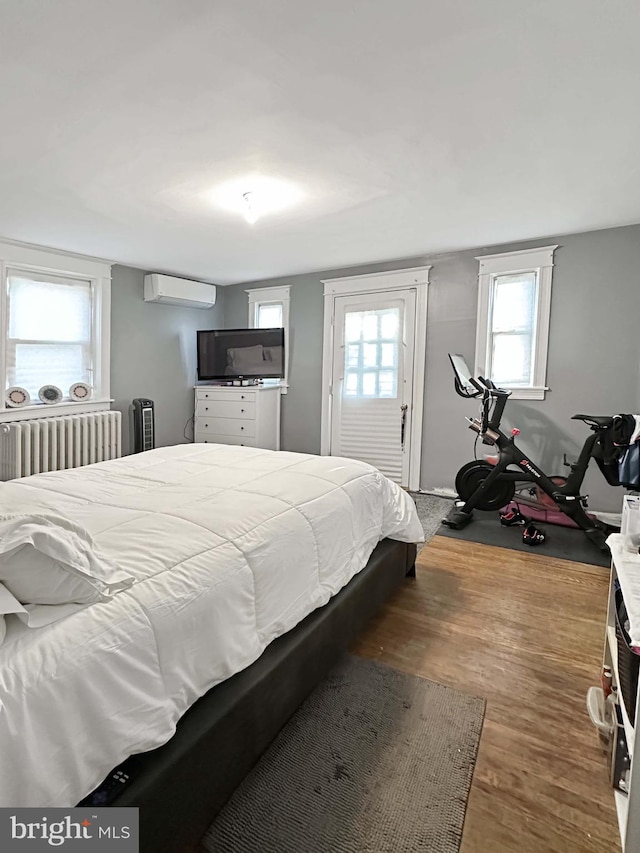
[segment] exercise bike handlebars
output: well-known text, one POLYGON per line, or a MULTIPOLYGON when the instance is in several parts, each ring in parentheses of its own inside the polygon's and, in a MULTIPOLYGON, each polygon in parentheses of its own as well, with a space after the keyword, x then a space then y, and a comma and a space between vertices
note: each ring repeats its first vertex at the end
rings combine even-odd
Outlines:
POLYGON ((507 400, 511 393, 509 390, 498 388, 491 379, 480 376, 476 378, 472 377, 464 357, 458 354, 448 354, 454 371, 454 386, 457 394, 467 399, 482 397, 481 405, 482 419, 469 419, 469 427, 483 436, 490 430, 494 431, 499 428, 507 400))

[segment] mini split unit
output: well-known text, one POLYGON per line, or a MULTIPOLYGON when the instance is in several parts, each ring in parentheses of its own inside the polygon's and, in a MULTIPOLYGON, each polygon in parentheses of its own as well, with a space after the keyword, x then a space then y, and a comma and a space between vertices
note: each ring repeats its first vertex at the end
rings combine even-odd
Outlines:
POLYGON ((216 297, 216 286, 200 282, 188 280, 161 274, 149 274, 144 277, 144 301, 196 308, 208 309, 215 305, 216 297))

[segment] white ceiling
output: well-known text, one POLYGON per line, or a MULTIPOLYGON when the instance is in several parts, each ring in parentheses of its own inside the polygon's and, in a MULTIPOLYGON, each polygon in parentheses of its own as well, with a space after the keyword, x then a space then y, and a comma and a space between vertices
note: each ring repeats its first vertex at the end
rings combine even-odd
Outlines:
POLYGON ((9 0, 3 3, 0 36, 0 235, 222 284, 617 225, 640 222, 640 4, 633 0, 270 0, 9 0), (256 173, 295 182, 306 195, 301 205, 250 226, 236 215, 215 207, 207 195, 224 181, 256 173))

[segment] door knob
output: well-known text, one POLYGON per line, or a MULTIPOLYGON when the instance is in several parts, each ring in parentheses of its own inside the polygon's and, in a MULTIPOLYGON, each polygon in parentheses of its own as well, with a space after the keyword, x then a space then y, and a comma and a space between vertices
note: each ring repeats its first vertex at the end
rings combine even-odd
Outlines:
POLYGON ((407 415, 408 404, 402 404, 400 408, 401 410, 401 434, 400 438, 401 442, 401 447, 404 451, 405 442, 406 422, 407 415))

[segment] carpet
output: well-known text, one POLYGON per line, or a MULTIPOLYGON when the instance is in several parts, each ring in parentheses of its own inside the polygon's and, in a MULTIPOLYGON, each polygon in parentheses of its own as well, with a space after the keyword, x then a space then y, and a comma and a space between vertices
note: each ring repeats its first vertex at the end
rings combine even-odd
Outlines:
POLYGON ((485 701, 365 659, 348 655, 298 710, 233 795, 202 839, 202 846, 213 853, 398 853, 459 853, 465 812, 483 721, 485 701))
POLYGON ((452 499, 442 497, 433 495, 410 492, 411 496, 415 503, 419 518, 422 524, 425 536, 425 542, 418 545, 418 553, 439 530, 441 524, 442 518, 446 516, 450 509, 453 503, 452 499))
POLYGON ((544 531, 547 538, 542 545, 534 547, 522 543, 522 527, 505 527, 501 525, 497 512, 474 510, 472 521, 463 530, 454 530, 443 525, 437 530, 438 535, 489 545, 579 562, 610 568, 611 557, 609 553, 604 553, 588 540, 582 530, 543 523, 536 523, 544 531))

